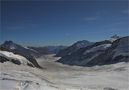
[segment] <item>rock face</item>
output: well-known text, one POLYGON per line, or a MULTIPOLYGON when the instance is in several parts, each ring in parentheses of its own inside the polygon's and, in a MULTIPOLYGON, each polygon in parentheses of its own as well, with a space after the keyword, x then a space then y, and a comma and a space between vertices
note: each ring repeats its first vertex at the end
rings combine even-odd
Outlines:
POLYGON ((58 60, 58 62, 60 62, 64 64, 74 65, 85 66, 86 66, 103 65, 116 63, 119 62, 128 62, 129 60, 129 37, 125 37, 118 39, 113 42, 112 42, 108 40, 94 43, 94 44, 78 50, 70 55, 67 55, 58 60))
POLYGON ((40 68, 40 67, 37 62, 33 56, 38 55, 38 52, 35 51, 24 47, 15 43, 14 43, 11 41, 6 41, 0 46, 0 50, 4 51, 13 52, 15 54, 16 54, 20 55, 24 57, 28 60, 30 61, 28 62, 32 62, 30 63, 34 64, 34 66, 40 68))
POLYGON ((10 60, 5 57, 0 55, 0 62, 3 63, 7 61, 8 61, 10 60))
POLYGON ((74 52, 75 52, 81 48, 87 47, 88 46, 92 44, 93 44, 93 43, 86 40, 81 40, 83 41, 79 41, 68 47, 64 49, 59 51, 56 55, 58 57, 63 57, 69 55, 70 55, 74 52))

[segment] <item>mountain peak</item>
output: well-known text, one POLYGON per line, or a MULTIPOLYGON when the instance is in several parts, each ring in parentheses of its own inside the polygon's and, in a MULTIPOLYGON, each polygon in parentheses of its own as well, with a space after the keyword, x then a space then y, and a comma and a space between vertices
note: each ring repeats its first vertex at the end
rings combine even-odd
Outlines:
POLYGON ((12 44, 14 42, 10 40, 9 41, 5 41, 4 44, 12 44))
POLYGON ((116 34, 112 36, 110 37, 113 38, 117 38, 117 39, 121 37, 116 34))
POLYGON ((17 47, 18 46, 14 43, 12 42, 14 41, 8 40, 10 41, 6 41, 0 46, 5 47, 9 49, 16 49, 17 47))
POLYGON ((116 34, 110 37, 110 41, 113 42, 121 37, 116 34))
POLYGON ((81 48, 86 46, 90 43, 92 42, 85 40, 80 40, 82 41, 78 41, 71 46, 75 46, 81 48))
POLYGON ((81 48, 87 47, 88 46, 94 43, 86 40, 80 40, 82 41, 78 41, 73 44, 70 46, 64 49, 59 51, 56 55, 56 56, 61 57, 69 55, 74 52, 75 52, 81 48))

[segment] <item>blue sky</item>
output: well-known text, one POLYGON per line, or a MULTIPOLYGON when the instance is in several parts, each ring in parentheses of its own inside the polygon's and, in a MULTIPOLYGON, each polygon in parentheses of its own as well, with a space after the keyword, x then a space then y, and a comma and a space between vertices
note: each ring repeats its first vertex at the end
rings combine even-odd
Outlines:
POLYGON ((124 36, 129 35, 128 29, 129 31, 128 23, 129 25, 128 0, 84 0, 80 1, 80 0, 73 1, 73 0, 69 1, 64 0, 46 1, 34 1, 36 0, 30 1, 31 0, 27 1, 5 1, 1 2, 1 18, 2 20, 0 32, 1 34, 1 42, 2 42, 6 40, 13 40, 14 42, 19 43, 25 45, 39 46, 50 45, 69 45, 79 40, 83 40, 96 41, 107 39, 111 36, 115 34, 117 34, 121 36, 124 36))

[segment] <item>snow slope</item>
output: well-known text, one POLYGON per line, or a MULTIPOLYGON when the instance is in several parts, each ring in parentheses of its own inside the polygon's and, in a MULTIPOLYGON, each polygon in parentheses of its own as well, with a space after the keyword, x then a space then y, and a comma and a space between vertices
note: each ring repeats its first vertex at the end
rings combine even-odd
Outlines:
POLYGON ((9 62, 5 62, 7 63, 2 63, 2 64, 0 63, 1 68, 0 75, 0 86, 1 90, 57 90, 56 88, 52 87, 50 82, 41 77, 40 79, 40 74, 43 72, 41 71, 36 68, 32 68, 25 66, 18 66, 9 62), (37 72, 42 72, 37 74, 36 74, 37 72))
POLYGON ((1 51, 0 49, 0 56, 2 56, 8 59, 9 61, 10 59, 10 63, 12 59, 19 61, 22 65, 32 64, 30 65, 35 66, 24 57, 17 54, 15 54, 11 52, 5 51, 1 51))
POLYGON ((99 50, 104 50, 110 47, 112 45, 110 44, 101 44, 103 45, 99 45, 90 49, 85 51, 84 54, 84 55, 88 53, 95 52, 99 50))
POLYGON ((38 57, 39 55, 39 53, 32 50, 24 47, 24 46, 17 44, 12 41, 5 41, 4 43, 0 45, 0 50, 5 51, 11 52, 22 56, 25 57, 28 61, 29 59, 29 62, 33 63, 34 66, 40 68, 40 67, 35 59, 35 57, 38 57), (13 48, 13 49, 12 50, 12 48, 13 48))
POLYGON ((59 58, 54 57, 51 55, 47 55, 37 59, 38 63, 46 69, 43 69, 33 68, 21 65, 20 66, 10 63, 11 62, 0 63, 0 86, 1 90, 129 90, 129 78, 128 80, 129 72, 129 63, 124 63, 126 62, 120 63, 100 66, 88 67, 71 66, 60 64, 62 63, 54 62, 59 58))

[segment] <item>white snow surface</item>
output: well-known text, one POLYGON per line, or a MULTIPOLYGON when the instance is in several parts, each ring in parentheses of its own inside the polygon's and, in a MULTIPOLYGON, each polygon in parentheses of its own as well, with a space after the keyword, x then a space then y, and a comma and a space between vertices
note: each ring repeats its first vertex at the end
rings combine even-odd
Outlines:
POLYGON ((13 52, 3 51, 0 50, 0 56, 6 57, 7 59, 12 60, 10 59, 18 60, 22 63, 20 64, 27 65, 27 63, 29 63, 33 65, 31 62, 30 62, 24 57, 20 55, 12 53, 13 52))
POLYGON ((111 46, 111 44, 103 44, 98 46, 97 46, 85 51, 84 54, 84 55, 91 52, 95 52, 99 50, 104 50, 111 46))
POLYGON ((117 40, 119 38, 111 38, 109 41, 113 42, 117 40))
POLYGON ((35 50, 27 47, 25 45, 24 48, 36 53, 37 53, 39 52, 35 50))
POLYGON ((129 63, 123 63, 125 62, 114 64, 101 66, 87 67, 72 66, 66 65, 60 64, 62 63, 55 62, 58 58, 52 56, 54 55, 47 55, 37 59, 38 62, 44 69, 33 68, 28 66, 18 65, 8 62, 2 63, 0 63, 0 89, 3 90, 114 90, 129 90, 129 63))

